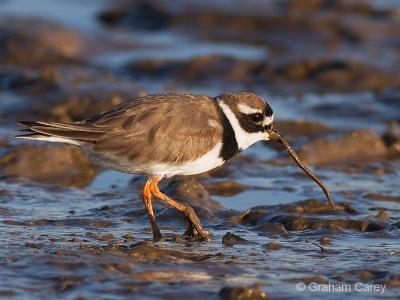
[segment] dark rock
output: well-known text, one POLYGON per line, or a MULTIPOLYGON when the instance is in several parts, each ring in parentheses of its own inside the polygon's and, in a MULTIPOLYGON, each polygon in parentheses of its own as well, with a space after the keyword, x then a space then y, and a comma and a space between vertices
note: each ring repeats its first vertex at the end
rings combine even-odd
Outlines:
POLYGON ((72 147, 65 147, 53 145, 44 145, 38 146, 24 145, 10 151, 0 158, 0 173, 10 175, 16 175, 27 178, 37 182, 49 184, 59 184, 67 186, 73 186, 82 187, 88 185, 95 177, 100 169, 97 166, 89 162, 87 158, 78 150, 72 147))
POLYGON ((210 194, 222 196, 233 196, 238 194, 244 191, 244 190, 252 188, 252 187, 241 184, 232 180, 225 180, 227 181, 223 181, 211 182, 204 185, 204 186, 210 194))
POLYGON ((260 290, 258 286, 254 286, 252 287, 224 287, 220 290, 219 295, 223 300, 232 300, 247 299, 251 300, 264 299, 269 299, 268 295, 260 290))
MULTIPOLYGON (((140 242, 130 246, 126 251, 128 252, 131 257, 139 258, 143 257, 152 258, 171 257, 175 258, 188 260, 193 261, 200 261, 208 259, 213 257, 215 255, 201 254, 195 254, 177 250, 165 249, 161 247, 154 246, 147 242, 140 242)), ((117 249, 125 250, 121 247, 117 249)))
POLYGON ((319 139, 307 145, 302 146, 297 153, 299 157, 305 164, 316 165, 331 165, 350 164, 360 162, 374 162, 387 158, 388 151, 384 143, 376 133, 367 129, 361 129, 352 132, 351 134, 342 137, 335 140, 319 139))
POLYGON ((171 20, 171 15, 162 7, 153 2, 137 1, 134 2, 126 3, 117 7, 112 8, 105 11, 99 15, 99 19, 107 25, 120 25, 134 29, 145 30, 159 30, 167 28, 170 24, 171 20))
POLYGON ((22 65, 34 68, 42 69, 49 66, 61 64, 83 64, 82 58, 78 58, 81 46, 81 40, 79 36, 72 31, 65 28, 53 22, 40 20, 33 18, 21 18, 2 16, 0 23, 0 53, 3 53, 0 57, 0 64, 7 65, 22 65))
POLYGON ((183 177, 176 180, 171 181, 163 190, 164 193, 170 196, 175 199, 179 200, 179 202, 184 203, 191 206, 198 206, 207 209, 211 211, 219 211, 223 209, 223 207, 220 202, 212 200, 207 190, 198 182, 193 179, 195 178, 187 178, 183 177))
POLYGON ((265 247, 269 250, 278 250, 282 247, 281 246, 279 243, 275 242, 270 242, 266 244, 265 243, 265 247))
POLYGON ((227 232, 222 238, 222 243, 228 246, 232 246, 238 244, 254 244, 254 243, 245 239, 241 238, 241 237, 230 232, 227 232))

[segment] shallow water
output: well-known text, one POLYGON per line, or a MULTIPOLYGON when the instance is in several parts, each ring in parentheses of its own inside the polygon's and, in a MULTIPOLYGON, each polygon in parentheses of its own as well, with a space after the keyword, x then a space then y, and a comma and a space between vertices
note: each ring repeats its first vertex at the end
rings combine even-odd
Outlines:
POLYGON ((72 1, 61 4, 53 0, 0 1, 0 33, 6 42, 14 30, 18 34, 9 47, 22 41, 32 47, 18 56, 3 50, 0 65, 0 241, 0 298, 9 299, 155 299, 159 298, 256 299, 310 299, 349 297, 356 299, 396 298, 400 293, 400 247, 399 126, 392 122, 400 122, 400 80, 395 70, 399 68, 399 7, 396 1, 378 2, 369 8, 349 7, 315 8, 292 4, 285 15, 273 0, 267 3, 272 24, 256 21, 266 28, 249 27, 248 19, 238 19, 233 27, 229 18, 264 15, 260 2, 239 2, 236 8, 223 3, 203 7, 196 1, 170 8, 171 24, 159 30, 134 29, 128 19, 110 26, 100 22, 96 15, 110 10, 111 4, 105 1, 72 1), (325 205, 326 199, 321 189, 297 167, 281 148, 271 142, 256 144, 218 169, 191 179, 176 178, 162 183, 162 188, 168 195, 194 207, 205 228, 214 234, 210 243, 186 239, 182 214, 155 200, 156 217, 166 240, 155 242, 151 241, 151 228, 141 200, 141 188, 146 178, 95 168, 68 148, 54 149, 37 142, 28 143, 10 138, 17 119, 77 120, 142 93, 177 92, 198 92, 213 96, 228 91, 248 90, 263 96, 274 109, 276 128, 282 132, 310 168, 327 185, 338 208, 334 211, 325 205), (33 26, 23 26, 27 16, 34 16, 33 26), (217 13, 222 22, 215 28, 211 25, 217 13), (208 23, 189 15, 197 11, 208 23), (23 59, 31 51, 34 63, 23 59), (334 14, 334 26, 325 23, 334 14), (309 23, 297 19, 303 13, 309 23), (384 134, 391 127, 389 141, 384 134), (313 37, 313 46, 309 45, 309 34, 313 37), (186 24, 192 17, 193 27, 186 24), (18 16, 12 22, 8 16, 18 16), (49 25, 48 20, 59 23, 49 25))

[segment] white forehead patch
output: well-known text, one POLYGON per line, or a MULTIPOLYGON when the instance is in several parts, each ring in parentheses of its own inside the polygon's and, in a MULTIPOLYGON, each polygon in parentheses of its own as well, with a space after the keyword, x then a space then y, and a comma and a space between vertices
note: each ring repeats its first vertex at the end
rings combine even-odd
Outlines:
POLYGON ((253 108, 246 105, 242 103, 241 103, 239 104, 238 105, 238 110, 243 113, 246 114, 261 113, 263 112, 259 109, 253 108))

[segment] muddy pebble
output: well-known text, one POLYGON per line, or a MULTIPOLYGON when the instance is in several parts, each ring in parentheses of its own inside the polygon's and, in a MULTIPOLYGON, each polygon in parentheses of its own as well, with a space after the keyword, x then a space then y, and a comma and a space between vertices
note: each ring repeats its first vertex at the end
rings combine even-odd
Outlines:
POLYGON ((364 198, 376 201, 394 201, 396 202, 400 201, 400 196, 386 195, 375 193, 368 193, 363 196, 364 198))
POLYGON ((276 242, 270 242, 266 244, 265 243, 265 247, 269 250, 279 250, 281 248, 281 244, 280 244, 276 242))
POLYGON ((364 282, 368 282, 369 281, 374 277, 380 273, 379 271, 377 272, 372 272, 368 270, 362 269, 356 269, 349 271, 344 273, 344 274, 338 276, 338 279, 342 281, 349 280, 360 280, 364 282))
POLYGON ((54 22, 28 17, 23 18, 9 17, 3 15, 0 22, 0 31, 2 35, 1 50, 2 54, 0 62, 7 65, 14 64, 18 64, 28 66, 35 68, 44 68, 50 65, 63 64, 81 64, 83 59, 78 56, 82 48, 82 41, 79 35, 69 30, 54 22))
POLYGON ((286 231, 283 225, 279 223, 276 223, 272 222, 270 223, 265 223, 254 227, 254 231, 261 232, 264 234, 266 234, 269 236, 278 236, 279 233, 280 235, 286 232, 286 231))
POLYGON ((30 68, 18 66, 9 66, 7 73, 0 73, 0 88, 3 89, 13 91, 23 91, 32 96, 35 95, 40 95, 44 93, 49 93, 57 91, 60 88, 55 80, 43 77, 43 74, 39 71, 30 69, 30 68))
POLYGON ((250 209, 240 214, 236 215, 228 216, 228 220, 238 223, 242 223, 242 224, 246 223, 246 220, 248 220, 252 218, 252 215, 255 213, 250 209))
POLYGON ((346 229, 351 229, 357 231, 376 231, 384 229, 387 225, 384 223, 380 223, 372 221, 362 220, 330 219, 332 220, 320 220, 312 218, 301 216, 278 215, 271 217, 270 221, 281 223, 285 226, 286 230, 290 231, 294 231, 311 229, 318 228, 330 225, 334 225, 341 228, 346 229))
POLYGON ((108 25, 123 25, 136 30, 147 30, 151 31, 164 29, 169 26, 172 16, 161 6, 153 2, 148 2, 141 1, 137 2, 132 2, 128 6, 126 2, 124 5, 115 5, 109 8, 98 15, 99 20, 108 25))
POLYGON ((239 183, 232 180, 224 180, 226 181, 221 181, 208 183, 204 185, 204 186, 211 195, 226 196, 232 196, 240 193, 247 189, 252 188, 249 186, 247 186, 239 183))
POLYGON ((162 249, 164 248, 154 246, 147 242, 140 242, 129 246, 128 250, 130 257, 140 258, 138 257, 150 258, 171 257, 188 260, 197 261, 205 260, 214 256, 212 255, 193 254, 182 251, 167 249, 162 249))
POLYGON ((388 214, 385 210, 381 209, 377 215, 373 215, 367 216, 367 218, 376 219, 387 220, 391 220, 390 216, 388 214))
POLYGON ((396 142, 391 145, 390 145, 389 149, 388 158, 391 160, 399 160, 400 158, 400 142, 396 142))
POLYGON ((395 160, 396 160, 400 159, 400 129, 399 122, 397 121, 391 121, 388 127, 384 133, 383 132, 382 138, 388 148, 389 148, 388 159, 395 160))
POLYGON ((379 135, 372 131, 367 129, 362 129, 354 131, 350 134, 334 140, 320 139, 307 145, 302 146, 297 153, 302 161, 306 164, 315 165, 337 165, 352 164, 358 162, 375 162, 386 158, 388 153, 387 148, 379 135))
POLYGON ((278 131, 285 133, 285 136, 291 136, 289 137, 297 136, 302 137, 306 135, 308 137, 316 137, 328 134, 335 132, 335 130, 321 123, 313 121, 298 119, 299 120, 292 121, 278 120, 274 121, 274 127, 278 129, 278 131))
POLYGON ((394 84, 397 84, 399 79, 394 78, 369 65, 345 60, 317 59, 307 59, 294 62, 288 63, 277 69, 277 73, 282 75, 292 81, 307 81, 311 79, 323 86, 329 86, 329 89, 338 91, 353 90, 376 89, 394 84))
POLYGON ((55 266, 61 269, 77 269, 88 266, 88 264, 84 262, 69 262, 62 260, 55 260, 49 262, 48 265, 53 266, 55 266))
POLYGON ((123 263, 119 263, 114 265, 114 268, 119 271, 125 273, 130 273, 134 268, 135 270, 135 264, 134 264, 130 262, 127 262, 123 263))
POLYGON ((45 245, 41 243, 26 242, 25 245, 25 246, 29 248, 40 249, 44 248, 45 245))
POLYGON ((253 242, 247 240, 242 238, 239 236, 230 232, 227 232, 222 238, 222 243, 228 246, 232 246, 238 244, 253 244, 253 242))
POLYGON ((388 127, 384 133, 382 134, 382 138, 386 145, 387 146, 389 147, 394 144, 400 141, 400 126, 398 122, 396 121, 391 121, 388 126, 388 127))
POLYGON ((176 235, 172 238, 173 243, 174 242, 180 242, 182 240, 180 236, 176 235))
MULTIPOLYGON (((119 104, 125 100, 132 98, 135 94, 134 92, 118 91, 113 90, 112 86, 103 82, 103 86, 99 87, 95 86, 91 89, 78 89, 74 88, 72 92, 63 90, 53 95, 51 101, 54 105, 48 106, 49 99, 43 103, 37 103, 35 113, 35 118, 48 121, 67 122, 79 121, 85 119, 106 109, 119 104)), ((84 71, 78 71, 71 69, 65 70, 64 69, 65 77, 68 77, 68 73, 73 73, 82 72, 84 71)), ((82 78, 76 83, 77 85, 81 81, 99 80, 95 78, 82 78)), ((89 77, 93 75, 88 73, 87 75, 81 77, 89 77)), ((69 85, 68 82, 63 81, 64 85, 69 85)), ((78 76, 75 74, 69 74, 69 76, 78 76)))
POLYGON ((257 286, 253 286, 255 287, 224 287, 220 290, 219 295, 223 300, 229 300, 250 299, 254 300, 261 299, 269 299, 268 295, 264 292, 260 290, 261 289, 257 286))
POLYGON ((319 241, 321 245, 327 245, 331 243, 331 239, 328 237, 321 237, 319 241))
POLYGON ((9 151, 0 158, 0 173, 10 175, 16 175, 27 178, 37 182, 51 184, 57 183, 62 185, 82 187, 91 182, 98 173, 99 167, 93 164, 78 150, 72 147, 45 144, 39 145, 33 145, 25 144, 9 151))
POLYGON ((112 265, 108 265, 103 268, 105 272, 112 273, 118 272, 117 271, 117 269, 112 265))
POLYGON ((162 189, 164 193, 177 200, 179 200, 180 203, 189 205, 198 206, 205 208, 211 211, 219 211, 223 209, 223 207, 221 203, 213 200, 205 187, 193 178, 185 178, 187 177, 173 180, 166 186, 162 189))
POLYGON ((128 233, 123 236, 125 239, 133 239, 134 237, 134 235, 130 233, 128 233))

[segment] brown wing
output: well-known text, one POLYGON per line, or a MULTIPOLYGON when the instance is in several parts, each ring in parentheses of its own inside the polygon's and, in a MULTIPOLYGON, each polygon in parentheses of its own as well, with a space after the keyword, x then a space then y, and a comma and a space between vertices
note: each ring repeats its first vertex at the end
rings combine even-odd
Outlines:
POLYGON ((147 162, 156 160, 160 162, 182 162, 188 160, 193 160, 200 157, 215 146, 222 134, 222 127, 218 121, 218 113, 216 104, 212 98, 203 95, 193 94, 160 94, 145 97, 122 103, 83 121, 74 123, 32 122, 22 121, 18 123, 30 128, 24 131, 28 134, 19 137, 38 138, 45 136, 55 136, 88 143, 93 143, 93 150, 97 152, 112 153, 124 156, 131 160, 137 160, 147 162))
POLYGON ((107 132, 99 137, 95 142, 94 151, 103 152, 111 152, 125 156, 130 160, 168 162, 181 162, 199 158, 214 147, 222 134, 222 127, 218 122, 218 114, 216 105, 213 99, 203 95, 181 94, 165 94, 144 97, 104 112, 85 121, 86 124, 91 123, 98 128, 107 128, 107 132))

